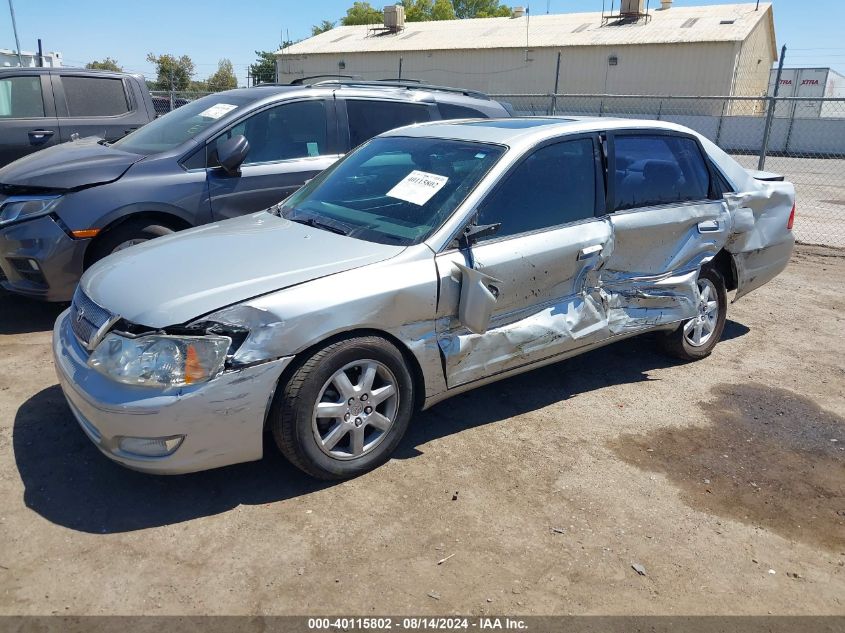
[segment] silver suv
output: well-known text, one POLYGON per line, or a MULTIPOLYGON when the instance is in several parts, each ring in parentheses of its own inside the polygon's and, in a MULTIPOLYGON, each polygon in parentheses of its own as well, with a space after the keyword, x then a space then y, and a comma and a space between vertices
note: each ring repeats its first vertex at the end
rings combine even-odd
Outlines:
POLYGON ((278 206, 246 217, 211 224, 129 249, 95 264, 83 277, 71 308, 60 316, 54 330, 54 355, 61 385, 82 428, 105 455, 131 468, 160 473, 181 473, 261 458, 263 430, 271 430, 281 451, 294 464, 318 478, 354 477, 384 462, 399 443, 415 411, 472 388, 644 332, 657 332, 667 351, 686 360, 706 358, 723 334, 729 289, 740 297, 770 280, 786 266, 793 248, 794 188, 789 182, 762 182, 706 139, 681 126, 655 121, 538 118, 433 123, 394 130, 364 144, 278 206))

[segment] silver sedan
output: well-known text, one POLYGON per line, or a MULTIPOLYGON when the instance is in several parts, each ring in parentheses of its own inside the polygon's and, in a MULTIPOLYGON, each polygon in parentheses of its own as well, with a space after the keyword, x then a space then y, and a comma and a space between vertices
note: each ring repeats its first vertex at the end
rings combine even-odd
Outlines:
POLYGON ((663 122, 602 119, 531 118, 422 124, 389 132, 359 147, 285 201, 265 211, 164 237, 105 258, 84 275, 70 308, 59 317, 54 332, 55 361, 62 388, 83 430, 105 455, 129 467, 154 473, 184 473, 262 458, 263 432, 271 431, 282 454, 308 474, 325 479, 350 478, 380 465, 393 453, 416 412, 466 390, 646 332, 658 331, 665 350, 688 361, 707 357, 723 333, 729 290, 738 298, 774 278, 787 264, 793 247, 794 187, 776 175, 748 172, 708 140, 683 127, 663 122))

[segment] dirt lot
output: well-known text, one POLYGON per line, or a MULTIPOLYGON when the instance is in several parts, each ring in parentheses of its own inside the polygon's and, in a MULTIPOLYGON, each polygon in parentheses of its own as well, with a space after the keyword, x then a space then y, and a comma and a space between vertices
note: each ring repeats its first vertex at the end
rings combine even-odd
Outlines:
POLYGON ((731 307, 725 339, 705 362, 683 365, 660 356, 647 338, 628 341, 458 397, 418 416, 396 459, 369 475, 338 485, 317 484, 285 464, 271 449, 263 461, 190 476, 158 478, 127 471, 101 456, 77 427, 55 382, 50 354, 50 327, 58 309, 0 295, 0 614, 206 613, 247 614, 638 613, 845 614, 845 252, 801 246, 784 275, 731 307), (647 575, 637 575, 631 563, 642 564, 647 575))

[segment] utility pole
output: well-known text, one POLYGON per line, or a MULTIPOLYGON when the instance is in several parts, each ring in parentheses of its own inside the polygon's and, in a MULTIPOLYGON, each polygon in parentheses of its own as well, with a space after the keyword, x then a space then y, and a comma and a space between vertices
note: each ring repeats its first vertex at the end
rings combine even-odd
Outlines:
POLYGON ((16 22, 14 8, 12 0, 8 0, 9 7, 10 11, 11 19, 13 29, 19 66, 23 67, 21 52, 18 34, 16 26, 16 22))

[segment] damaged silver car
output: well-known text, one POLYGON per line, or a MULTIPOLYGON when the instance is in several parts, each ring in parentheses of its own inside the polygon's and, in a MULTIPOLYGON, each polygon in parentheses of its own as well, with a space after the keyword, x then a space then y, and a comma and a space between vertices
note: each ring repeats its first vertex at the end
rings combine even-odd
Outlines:
POLYGON ((416 412, 463 391, 642 333, 657 331, 667 350, 688 361, 708 356, 723 332, 729 290, 738 298, 772 279, 786 266, 793 248, 794 186, 773 176, 748 172, 708 140, 683 127, 663 122, 602 119, 531 118, 422 124, 389 132, 361 146, 279 205, 262 212, 193 229, 124 250, 94 265, 83 277, 70 308, 59 317, 54 332, 55 360, 61 385, 83 430, 105 455, 129 467, 155 473, 184 473, 262 458, 263 432, 271 431, 281 452, 295 465, 315 477, 334 479, 356 476, 388 460, 416 412))

